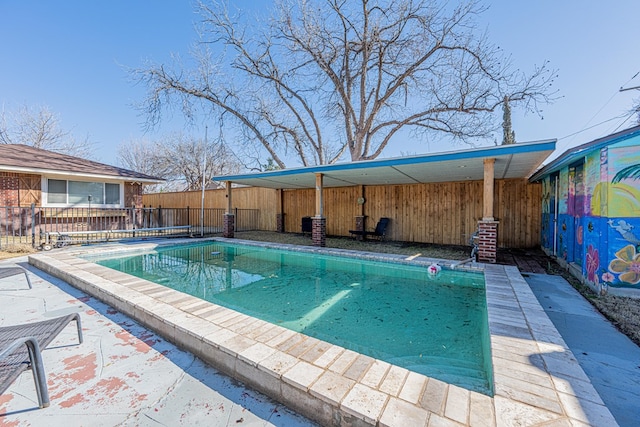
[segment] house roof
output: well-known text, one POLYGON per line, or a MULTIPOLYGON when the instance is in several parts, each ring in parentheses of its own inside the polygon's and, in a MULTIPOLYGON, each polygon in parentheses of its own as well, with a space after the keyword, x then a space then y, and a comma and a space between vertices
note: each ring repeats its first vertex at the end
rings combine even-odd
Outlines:
POLYGON ((111 179, 127 181, 134 181, 146 184, 164 183, 164 179, 105 164, 25 145, 17 144, 0 144, 0 171, 16 172, 38 174, 74 176, 89 178, 111 179))
POLYGON ((640 125, 629 128, 625 130, 602 137, 589 142, 569 149, 551 162, 543 167, 529 179, 533 182, 538 181, 548 175, 558 171, 582 158, 590 152, 635 136, 640 135, 640 125))
POLYGON ((540 165, 555 148, 556 140, 543 141, 497 146, 413 156, 287 169, 267 172, 213 177, 214 181, 227 181, 252 186, 281 189, 314 188, 316 174, 323 173, 323 187, 335 187, 359 185, 372 185, 405 184, 481 180, 484 176, 484 159, 495 158, 494 172, 496 178, 528 178, 540 165))

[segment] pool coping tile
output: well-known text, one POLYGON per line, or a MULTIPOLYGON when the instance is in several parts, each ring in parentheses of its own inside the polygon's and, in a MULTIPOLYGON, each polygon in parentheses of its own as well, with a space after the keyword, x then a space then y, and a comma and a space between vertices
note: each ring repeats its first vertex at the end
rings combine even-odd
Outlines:
POLYGON ((162 242, 70 248, 28 256, 30 264, 98 298, 191 352, 221 371, 242 381, 323 425, 341 424, 390 426, 427 425, 463 425, 496 427, 545 423, 556 425, 618 425, 540 305, 516 267, 408 257, 393 255, 216 238, 199 240, 199 243, 214 240, 265 247, 276 247, 294 251, 427 266, 436 261, 444 267, 484 273, 485 277, 495 395, 491 397, 431 378, 311 337, 262 321, 215 304, 195 300, 177 291, 100 266, 81 257, 93 253, 113 255, 151 250, 163 244, 194 243, 192 239, 162 242))

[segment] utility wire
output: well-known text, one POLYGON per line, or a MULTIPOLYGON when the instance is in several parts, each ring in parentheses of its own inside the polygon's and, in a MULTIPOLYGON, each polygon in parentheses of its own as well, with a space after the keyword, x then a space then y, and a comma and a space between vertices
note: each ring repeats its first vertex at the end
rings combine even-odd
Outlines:
POLYGON ((578 131, 560 138, 558 138, 558 141, 571 137, 596 127, 609 122, 615 120, 625 117, 624 113, 623 115, 616 116, 603 121, 593 125, 589 127, 584 128, 578 131))
POLYGON ((611 133, 615 133, 619 129, 631 118, 637 113, 634 112, 630 112, 624 121, 614 129, 611 133))
MULTIPOLYGON (((623 122, 618 125, 613 131, 612 133, 614 133, 620 129, 630 118, 637 114, 640 114, 640 110, 639 112, 638 109, 634 110, 632 108, 632 110, 628 112, 628 115, 623 122)), ((640 75, 640 71, 639 71, 635 73, 633 77, 623 84, 620 89, 619 92, 630 90, 636 90, 640 89, 640 86, 633 87, 627 88, 623 87, 627 85, 639 75, 640 75)))
POLYGON ((638 87, 632 88, 624 88, 624 86, 625 86, 634 79, 640 74, 640 71, 638 71, 633 77, 626 82, 620 87, 619 92, 620 92, 633 89, 638 89, 638 87))
MULTIPOLYGON (((604 104, 585 124, 582 129, 578 131, 558 139, 558 141, 564 140, 591 129, 614 120, 624 118, 626 119, 616 128, 616 130, 620 128, 633 114, 625 118, 627 116, 627 113, 608 119, 594 125, 587 127, 606 107, 621 90, 616 90, 611 96, 604 104)), ((640 74, 640 69, 629 80, 624 83, 621 87, 622 88, 628 84, 633 80, 640 74)), ((567 146, 574 140, 570 140, 560 145, 565 145, 567 146)))

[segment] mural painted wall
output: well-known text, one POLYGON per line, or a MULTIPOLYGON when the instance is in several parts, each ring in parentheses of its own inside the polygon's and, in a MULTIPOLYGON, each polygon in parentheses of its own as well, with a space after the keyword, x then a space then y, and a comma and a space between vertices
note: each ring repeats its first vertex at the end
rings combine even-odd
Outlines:
POLYGON ((541 245, 553 252, 554 247, 555 231, 556 196, 555 185, 557 177, 555 175, 546 177, 541 181, 542 185, 542 211, 541 234, 541 245))
MULTIPOLYGON (((607 254, 600 268, 603 272, 600 278, 605 284, 640 288, 640 257, 638 253, 640 249, 640 136, 609 147, 607 154, 607 180, 599 183, 601 187, 605 186, 607 190, 599 190, 600 194, 604 193, 606 198, 605 204, 607 208, 603 213, 602 202, 600 202, 600 216, 607 216, 606 226, 608 242, 607 254)), ((596 202, 592 212, 598 212, 596 202)))
POLYGON ((541 240, 544 247, 566 261, 581 267, 583 276, 596 287, 606 291, 607 286, 640 288, 640 136, 635 136, 624 141, 590 152, 583 158, 554 174, 543 178, 543 223, 541 240), (558 195, 557 203, 555 199, 556 190, 558 195))

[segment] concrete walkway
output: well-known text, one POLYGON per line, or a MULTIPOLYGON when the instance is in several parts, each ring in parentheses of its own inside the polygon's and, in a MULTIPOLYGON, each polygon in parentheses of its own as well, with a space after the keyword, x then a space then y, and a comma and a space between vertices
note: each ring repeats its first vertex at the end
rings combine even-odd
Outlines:
POLYGON ((181 350, 112 308, 62 281, 29 266, 25 257, 1 262, 0 267, 20 265, 28 269, 33 288, 29 290, 23 274, 0 280, 0 325, 20 324, 80 311, 85 342, 78 346, 74 323, 70 324, 43 353, 51 406, 45 409, 39 409, 31 370, 23 373, 0 398, 0 426, 139 426, 177 426, 181 425, 234 426, 316 426, 309 421, 280 404, 220 373, 189 353, 181 350))
POLYGON ((621 427, 640 427, 640 348, 618 330, 608 321, 564 279, 559 276, 527 273, 523 275, 542 306, 587 375, 604 402, 621 427))

